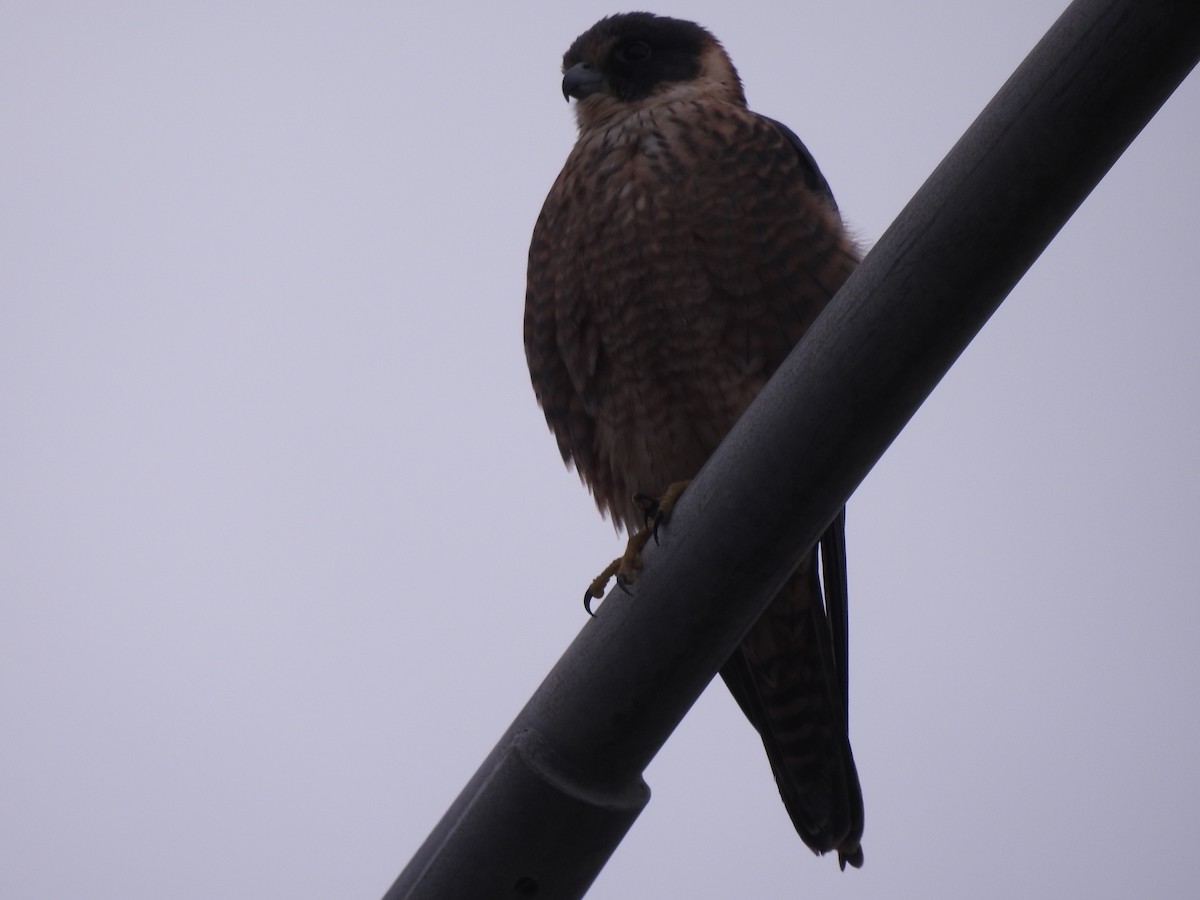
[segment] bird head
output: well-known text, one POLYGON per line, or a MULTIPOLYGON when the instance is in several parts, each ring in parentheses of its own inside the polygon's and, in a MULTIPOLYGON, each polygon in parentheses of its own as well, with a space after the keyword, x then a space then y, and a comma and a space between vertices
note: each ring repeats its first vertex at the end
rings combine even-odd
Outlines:
POLYGON ((577 100, 576 113, 581 130, 600 125, 617 116, 626 115, 645 105, 681 96, 705 96, 745 106, 745 99, 739 76, 722 46, 710 32, 693 22, 640 12, 606 16, 577 38, 563 56, 563 96, 577 100))

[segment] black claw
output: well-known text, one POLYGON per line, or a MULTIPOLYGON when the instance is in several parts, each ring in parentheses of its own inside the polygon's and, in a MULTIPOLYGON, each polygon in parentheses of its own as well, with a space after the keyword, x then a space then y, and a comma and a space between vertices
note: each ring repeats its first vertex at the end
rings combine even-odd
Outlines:
POLYGON ((650 526, 652 529, 652 536, 657 546, 659 543, 659 530, 664 518, 661 508, 656 508, 653 520, 650 526))
POLYGON ((590 617, 595 618, 595 614, 591 608, 591 603, 595 598, 591 594, 590 590, 585 593, 584 600, 583 602, 585 610, 590 617))
POLYGON ((628 596, 632 596, 632 592, 630 591, 626 577, 622 574, 618 573, 615 578, 615 581, 618 587, 628 596))
POLYGON ((647 525, 656 517, 661 514, 658 498, 638 491, 632 498, 634 503, 642 512, 644 516, 644 520, 647 525))
POLYGON ((659 544, 659 529, 664 520, 664 516, 659 498, 640 492, 633 496, 634 503, 643 512, 645 527, 651 530, 652 536, 656 544, 659 544))

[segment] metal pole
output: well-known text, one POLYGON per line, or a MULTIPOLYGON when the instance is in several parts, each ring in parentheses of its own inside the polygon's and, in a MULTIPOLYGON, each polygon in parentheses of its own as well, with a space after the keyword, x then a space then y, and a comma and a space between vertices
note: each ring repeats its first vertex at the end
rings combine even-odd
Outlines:
POLYGON ((650 546, 632 598, 614 591, 571 645, 387 894, 389 900, 520 897, 581 898, 649 798, 642 771, 781 584, 1004 297, 1200 57, 1200 3, 1195 0, 1078 0, 1068 8, 915 196, 682 497, 658 547, 650 546))

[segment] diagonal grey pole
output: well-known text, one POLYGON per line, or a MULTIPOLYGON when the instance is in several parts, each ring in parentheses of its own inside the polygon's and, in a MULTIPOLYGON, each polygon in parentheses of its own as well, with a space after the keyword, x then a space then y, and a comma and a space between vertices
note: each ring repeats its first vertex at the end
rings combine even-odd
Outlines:
POLYGON ((658 548, 650 547, 632 599, 616 591, 571 645, 388 892, 387 900, 469 900, 510 897, 581 898, 648 799, 642 771, 778 588, 1004 297, 1200 57, 1200 0, 1078 0, 1068 8, 915 196, 682 497, 658 548))

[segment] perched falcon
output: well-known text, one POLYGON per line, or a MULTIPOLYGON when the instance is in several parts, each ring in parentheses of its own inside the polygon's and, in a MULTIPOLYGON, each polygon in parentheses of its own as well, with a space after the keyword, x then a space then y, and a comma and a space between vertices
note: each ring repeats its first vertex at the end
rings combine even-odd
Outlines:
MULTIPOLYGON (((748 110, 739 76, 718 40, 695 23, 641 12, 605 17, 577 39, 563 56, 563 94, 575 99, 579 138, 546 200, 532 236, 523 334, 533 388, 566 463, 574 465, 602 511, 633 534, 645 524, 645 507, 632 499, 636 493, 659 494, 692 478, 856 266, 861 256, 845 230, 828 186, 807 149, 787 127, 748 110)), ((728 687, 763 741, 783 802, 802 840, 817 853, 837 850, 841 867, 862 865, 863 802, 847 731, 844 518, 840 515, 821 540, 828 603, 823 602, 815 551, 808 556, 720 672, 728 687)))

